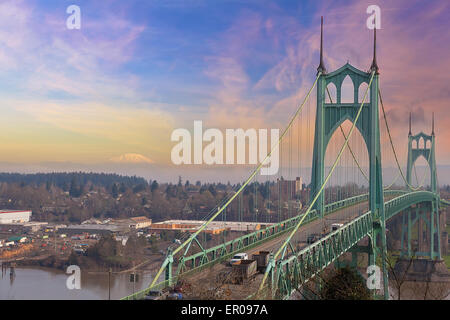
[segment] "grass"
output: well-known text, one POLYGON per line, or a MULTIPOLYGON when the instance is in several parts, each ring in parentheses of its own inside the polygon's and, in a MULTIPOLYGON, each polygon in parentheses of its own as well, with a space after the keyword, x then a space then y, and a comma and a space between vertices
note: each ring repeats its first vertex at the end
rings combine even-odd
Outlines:
POLYGON ((447 255, 443 256, 443 258, 448 269, 450 269, 450 255, 447 255))

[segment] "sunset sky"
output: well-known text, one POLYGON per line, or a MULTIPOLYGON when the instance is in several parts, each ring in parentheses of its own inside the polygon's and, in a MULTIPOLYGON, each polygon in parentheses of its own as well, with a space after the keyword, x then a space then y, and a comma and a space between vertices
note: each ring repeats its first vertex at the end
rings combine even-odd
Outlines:
MULTIPOLYGON (((324 15, 325 23, 324 61, 329 72, 348 62, 362 70, 368 70, 372 57, 372 31, 366 28, 367 6, 376 3, 381 9, 381 28, 378 32, 378 63, 380 67, 380 85, 401 163, 406 163, 406 154, 409 112, 413 113, 413 131, 431 133, 431 112, 435 113, 435 130, 437 137, 437 161, 439 165, 450 165, 450 148, 446 145, 450 135, 450 72, 450 6, 448 1, 347 1, 184 0, 125 1, 59 0, 3 0, 0 4, 0 136, 1 140, 0 171, 97 170, 111 170, 121 164, 122 172, 143 174, 165 180, 161 173, 170 170, 170 180, 189 171, 191 167, 172 167, 170 160, 170 152, 175 143, 170 141, 171 132, 177 128, 192 129, 194 120, 202 120, 206 128, 283 128, 314 81, 319 58, 320 16, 324 15), (81 7, 81 30, 67 30, 66 25, 66 9, 71 3, 81 7)), ((215 180, 225 179, 226 173, 222 169, 215 180)), ((393 166, 392 156, 386 156, 387 165, 393 166)), ((316 111, 311 103, 311 120, 316 111)), ((383 132, 382 141, 387 142, 387 137, 383 132)))

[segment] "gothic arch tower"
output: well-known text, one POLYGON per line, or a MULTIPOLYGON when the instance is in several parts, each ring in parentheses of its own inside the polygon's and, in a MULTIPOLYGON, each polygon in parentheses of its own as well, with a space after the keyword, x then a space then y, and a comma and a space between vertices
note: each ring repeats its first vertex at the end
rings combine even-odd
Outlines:
MULTIPOLYGON (((374 76, 369 88, 370 92, 363 107, 362 112, 355 126, 361 134, 368 150, 370 175, 369 190, 369 208, 373 215, 374 226, 370 239, 372 249, 369 255, 369 264, 375 264, 377 240, 379 234, 381 239, 380 250, 383 257, 383 274, 385 286, 385 298, 387 294, 387 277, 385 256, 386 252, 386 235, 383 190, 382 175, 378 101, 379 71, 376 58, 376 29, 374 29, 374 47, 372 64, 368 73, 360 70, 348 63, 333 72, 327 73, 323 59, 323 19, 321 20, 321 28, 320 63, 317 70, 320 74, 317 85, 317 103, 312 167, 311 190, 311 199, 318 193, 324 181, 324 163, 327 146, 335 130, 346 120, 353 122, 361 105, 358 101, 358 93, 360 85, 364 83, 368 86, 373 72, 374 76), (346 77, 350 77, 354 88, 353 98, 351 102, 342 102, 342 84, 346 77), (332 82, 336 88, 336 101, 326 102, 326 88, 332 82)), ((314 206, 322 218, 324 214, 324 197, 322 192, 314 206)))
POLYGON ((411 113, 410 115, 409 125, 408 144, 407 177, 407 181, 411 190, 412 186, 412 171, 415 163, 418 158, 422 156, 426 159, 430 169, 431 191, 435 193, 437 192, 436 160, 435 155, 435 144, 434 121, 434 115, 433 113, 432 128, 432 132, 430 136, 422 132, 412 136, 411 129, 411 113))
MULTIPOLYGON (((409 208, 403 218, 401 240, 402 256, 410 257, 417 256, 429 257, 432 260, 436 258, 441 260, 441 242, 440 229, 439 196, 436 200, 427 206, 417 206, 414 210, 409 208), (412 227, 416 222, 418 225, 418 250, 413 253, 411 240, 412 227), (429 251, 423 246, 424 236, 428 232, 429 251), (427 226, 427 232, 423 233, 423 225, 427 226), (416 214, 413 220, 411 214, 416 214)), ((417 191, 412 183, 412 174, 416 160, 421 157, 424 157, 428 164, 430 172, 430 187, 432 192, 439 195, 437 181, 435 149, 434 113, 432 117, 432 131, 430 136, 422 132, 412 136, 411 127, 411 113, 409 120, 408 147, 407 172, 407 179, 408 187, 412 191, 417 191)))

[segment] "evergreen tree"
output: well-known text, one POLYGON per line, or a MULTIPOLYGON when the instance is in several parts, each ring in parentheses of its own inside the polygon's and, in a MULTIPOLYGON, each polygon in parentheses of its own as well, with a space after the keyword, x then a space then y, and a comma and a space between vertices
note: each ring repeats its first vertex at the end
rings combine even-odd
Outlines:
POLYGON ((112 186, 112 188, 111 193, 113 198, 116 199, 117 199, 118 195, 118 188, 116 184, 115 183, 112 186))
POLYGON ((153 192, 159 188, 159 186, 156 180, 154 180, 151 185, 151 192, 153 192))

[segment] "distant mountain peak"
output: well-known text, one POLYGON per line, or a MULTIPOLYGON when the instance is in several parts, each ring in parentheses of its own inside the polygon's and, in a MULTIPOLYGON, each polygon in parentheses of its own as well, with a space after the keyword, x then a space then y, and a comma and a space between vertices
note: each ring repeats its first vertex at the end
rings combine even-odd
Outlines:
POLYGON ((143 155, 135 153, 128 153, 115 157, 111 158, 110 160, 111 162, 120 163, 135 163, 133 164, 140 163, 153 163, 153 160, 143 155))

